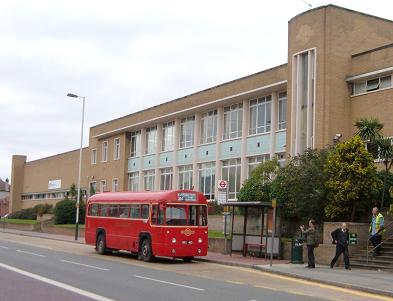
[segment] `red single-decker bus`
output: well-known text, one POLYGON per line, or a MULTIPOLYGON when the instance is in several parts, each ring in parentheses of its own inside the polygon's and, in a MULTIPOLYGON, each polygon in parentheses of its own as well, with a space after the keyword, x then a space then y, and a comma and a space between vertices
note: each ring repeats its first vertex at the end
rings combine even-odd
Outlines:
POLYGON ((181 258, 185 261, 190 261, 195 256, 206 256, 208 247, 207 202, 203 194, 193 191, 183 190, 176 191, 100 193, 90 197, 87 203, 85 226, 85 238, 86 244, 95 245, 97 253, 102 254, 118 250, 124 250, 137 253, 139 257, 145 261, 150 261, 156 256, 161 256, 177 258, 181 258))

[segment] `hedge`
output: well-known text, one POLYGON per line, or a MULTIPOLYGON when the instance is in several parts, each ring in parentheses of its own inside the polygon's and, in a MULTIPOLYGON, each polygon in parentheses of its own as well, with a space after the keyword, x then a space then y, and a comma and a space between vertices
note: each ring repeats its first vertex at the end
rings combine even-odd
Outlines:
MULTIPOLYGON (((66 199, 57 203, 55 207, 53 212, 54 212, 55 219, 54 223, 57 224, 74 224, 75 222, 76 210, 76 201, 67 199, 66 199)), ((85 220, 85 205, 83 201, 80 202, 79 218, 79 222, 80 224, 84 224, 85 220)))

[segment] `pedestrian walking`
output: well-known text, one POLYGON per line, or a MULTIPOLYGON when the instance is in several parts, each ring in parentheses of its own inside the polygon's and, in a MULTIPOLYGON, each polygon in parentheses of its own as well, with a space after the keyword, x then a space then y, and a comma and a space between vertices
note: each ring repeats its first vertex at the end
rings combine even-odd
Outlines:
POLYGON ((306 245, 307 245, 308 260, 308 264, 305 268, 315 268, 315 263, 314 248, 316 247, 317 243, 315 229, 315 225, 316 223, 314 219, 309 220, 309 227, 306 231, 304 225, 300 226, 300 231, 301 229, 302 236, 305 236, 306 245))
POLYGON ((381 214, 376 206, 372 210, 372 217, 369 230, 370 234, 370 240, 374 248, 373 251, 373 256, 379 256, 380 254, 380 250, 381 246, 379 245, 385 232, 384 225, 384 218, 382 214, 381 214))
POLYGON ((333 240, 333 244, 336 244, 336 253, 330 264, 330 266, 332 269, 340 256, 342 253, 344 257, 345 269, 349 270, 350 268, 349 253, 348 249, 349 241, 349 231, 348 231, 346 223, 342 223, 340 228, 338 228, 332 232, 331 233, 332 238, 333 240))

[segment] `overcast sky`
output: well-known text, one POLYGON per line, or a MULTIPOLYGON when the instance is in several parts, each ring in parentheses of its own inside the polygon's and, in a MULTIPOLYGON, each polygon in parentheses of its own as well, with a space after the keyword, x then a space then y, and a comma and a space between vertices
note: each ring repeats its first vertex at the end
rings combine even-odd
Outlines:
MULTIPOLYGON (((103 122, 228 81, 287 62, 287 22, 291 18, 309 8, 302 0, 270 1, 225 0, 193 1, 130 1, 70 1, 36 1, 1 0, 0 5, 0 130, 0 178, 11 177, 11 158, 13 154, 27 155, 29 161, 78 148, 80 140, 81 102, 65 96, 69 92, 86 96, 86 118, 84 146, 88 143, 88 127, 103 122)), ((306 0, 315 7, 331 3, 393 20, 393 1, 370 0, 324 1, 306 0)))

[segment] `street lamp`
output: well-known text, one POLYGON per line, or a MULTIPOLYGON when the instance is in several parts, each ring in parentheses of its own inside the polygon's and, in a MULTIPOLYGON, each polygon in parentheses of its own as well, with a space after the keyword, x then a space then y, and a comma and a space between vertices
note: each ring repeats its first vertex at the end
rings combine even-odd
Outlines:
POLYGON ((75 232, 75 240, 78 240, 78 235, 79 215, 79 208, 80 198, 81 180, 81 176, 82 158, 82 154, 83 134, 84 121, 85 101, 85 97, 76 95, 77 94, 68 93, 67 96, 69 97, 76 98, 80 98, 83 100, 82 111, 81 135, 80 142, 80 148, 79 163, 78 184, 76 210, 76 220, 75 225, 76 223, 75 232))

